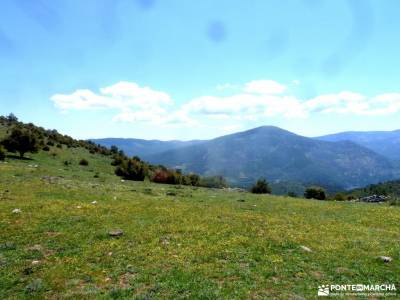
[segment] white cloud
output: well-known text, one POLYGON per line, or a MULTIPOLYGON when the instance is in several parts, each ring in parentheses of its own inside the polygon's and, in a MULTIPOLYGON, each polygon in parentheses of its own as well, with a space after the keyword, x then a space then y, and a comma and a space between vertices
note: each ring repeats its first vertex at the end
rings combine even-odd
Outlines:
POLYGON ((257 80, 246 83, 244 90, 244 91, 248 93, 263 94, 281 94, 286 90, 286 86, 283 85, 275 81, 271 80, 257 80))
MULTIPOLYGON (((365 116, 379 116, 393 114, 400 112, 400 93, 388 93, 370 97, 350 91, 328 94, 323 94, 313 98, 304 100, 287 94, 285 85, 271 80, 258 80, 247 83, 243 87, 236 86, 238 91, 231 90, 231 95, 225 96, 206 95, 195 98, 180 106, 175 105, 169 94, 146 87, 142 87, 132 82, 120 82, 108 87, 101 88, 98 94, 90 90, 81 89, 69 94, 57 94, 51 97, 55 105, 63 113, 73 110, 111 109, 116 111, 113 122, 148 122, 154 124, 182 124, 193 126, 206 123, 210 120, 229 126, 231 120, 238 121, 244 120, 249 121, 262 120, 268 117, 305 118, 312 114, 343 114, 365 116)), ((227 84, 223 88, 228 88, 235 85, 227 84)))
POLYGON ((61 109, 64 113, 70 110, 84 110, 107 109, 113 109, 119 111, 113 118, 113 122, 148 122, 157 123, 189 122, 189 117, 177 112, 170 112, 169 108, 173 105, 173 101, 167 93, 155 90, 148 87, 140 87, 138 84, 130 82, 120 82, 111 86, 105 87, 100 89, 100 93, 96 93, 90 90, 78 90, 70 94, 55 94, 51 98, 57 108, 61 109))

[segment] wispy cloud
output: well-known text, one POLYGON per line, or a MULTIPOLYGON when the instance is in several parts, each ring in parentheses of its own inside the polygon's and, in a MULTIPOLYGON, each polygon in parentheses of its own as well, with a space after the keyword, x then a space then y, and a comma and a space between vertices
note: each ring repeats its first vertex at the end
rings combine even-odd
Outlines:
POLYGON ((257 80, 241 85, 226 84, 221 86, 228 89, 232 86, 237 87, 227 96, 204 95, 190 100, 181 105, 176 105, 168 93, 147 87, 142 87, 132 82, 120 82, 110 86, 102 88, 97 92, 85 89, 77 90, 70 94, 56 94, 50 98, 62 112, 73 110, 84 110, 107 109, 115 111, 113 122, 149 122, 155 124, 176 124, 195 125, 207 123, 207 119, 222 122, 227 126, 231 120, 244 120, 255 121, 266 117, 305 118, 315 114, 342 114, 364 116, 379 116, 393 114, 400 112, 400 93, 385 93, 372 97, 368 97, 362 94, 349 91, 344 91, 337 93, 319 95, 313 98, 304 100, 289 94, 285 85, 271 80, 257 80))

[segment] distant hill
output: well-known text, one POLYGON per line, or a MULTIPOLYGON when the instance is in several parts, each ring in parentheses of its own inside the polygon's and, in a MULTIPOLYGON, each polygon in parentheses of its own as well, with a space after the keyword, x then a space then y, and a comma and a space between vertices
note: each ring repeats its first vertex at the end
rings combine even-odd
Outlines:
POLYGON ((349 141, 332 142, 303 137, 276 127, 266 126, 217 138, 212 140, 192 145, 177 148, 147 156, 148 161, 157 164, 162 164, 205 175, 223 175, 233 184, 246 187, 260 177, 264 177, 273 182, 298 182, 310 184, 320 184, 333 190, 342 189, 348 189, 395 178, 396 170, 390 160, 366 148, 349 141))
POLYGON ((392 160, 396 160, 400 161, 400 129, 395 131, 381 131, 359 132, 345 132, 334 134, 318 137, 315 139, 326 141, 331 141, 335 142, 348 140, 370 149, 392 160))
POLYGON ((154 154, 183 147, 197 144, 203 142, 199 140, 187 141, 180 141, 176 140, 168 141, 152 140, 148 140, 128 138, 105 138, 103 139, 90 139, 94 142, 106 147, 110 147, 114 145, 125 152, 128 156, 138 156, 144 159, 154 154))

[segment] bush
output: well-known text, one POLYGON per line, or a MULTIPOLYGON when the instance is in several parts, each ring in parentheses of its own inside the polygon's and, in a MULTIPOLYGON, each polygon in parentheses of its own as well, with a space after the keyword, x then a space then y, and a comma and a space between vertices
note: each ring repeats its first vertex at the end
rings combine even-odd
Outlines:
POLYGON ((42 150, 47 152, 50 151, 49 145, 48 147, 47 145, 43 147, 42 150))
POLYGON ((0 147, 0 161, 4 161, 6 157, 6 152, 3 146, 1 144, 0 147))
POLYGON ((324 189, 320 187, 310 187, 308 188, 307 188, 304 194, 304 197, 308 199, 326 200, 326 193, 324 189))
POLYGON ((81 159, 79 163, 79 165, 84 166, 88 166, 89 164, 88 160, 84 159, 81 159))
POLYGON ((334 200, 339 201, 343 201, 347 200, 345 195, 341 193, 337 193, 334 197, 334 200))
POLYGON ((298 196, 295 192, 289 191, 287 194, 288 197, 297 198, 298 196))
POLYGON ((138 161, 133 159, 128 159, 130 160, 125 160, 117 167, 115 172, 117 176, 120 176, 128 180, 141 181, 143 181, 148 174, 148 167, 146 163, 138 161))
POLYGON ((256 183, 251 189, 251 192, 257 194, 269 194, 271 193, 271 189, 268 183, 265 179, 259 179, 256 183))
POLYGON ((223 176, 212 176, 210 177, 202 177, 199 182, 198 186, 212 188, 224 188, 228 186, 223 176))

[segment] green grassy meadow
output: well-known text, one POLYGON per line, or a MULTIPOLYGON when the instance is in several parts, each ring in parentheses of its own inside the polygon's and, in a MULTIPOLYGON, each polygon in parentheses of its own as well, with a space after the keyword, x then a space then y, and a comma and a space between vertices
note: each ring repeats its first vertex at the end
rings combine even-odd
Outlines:
POLYGON ((110 158, 90 154, 85 150, 52 147, 51 151, 28 155, 32 160, 24 160, 8 157, 5 163, 0 163, 0 299, 259 299, 305 299, 316 298, 318 284, 371 284, 394 283, 400 288, 400 207, 385 205, 320 201, 261 195, 221 190, 155 184, 148 182, 121 181, 114 173, 110 158), (117 229, 124 231, 121 237, 110 237, 108 232, 117 229), (384 263, 376 258, 382 255, 393 257, 393 262, 384 263), (79 166, 80 158, 87 158, 89 166, 79 166), (311 252, 305 251, 301 246, 311 248, 311 252), (20 209, 21 213, 13 213, 13 209, 20 209))

